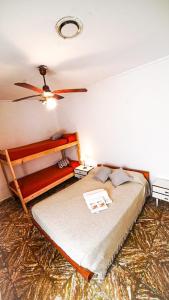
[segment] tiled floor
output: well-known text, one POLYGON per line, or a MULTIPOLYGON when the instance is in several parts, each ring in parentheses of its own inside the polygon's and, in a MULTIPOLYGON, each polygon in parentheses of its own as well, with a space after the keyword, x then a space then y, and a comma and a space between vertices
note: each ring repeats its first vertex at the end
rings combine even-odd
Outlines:
POLYGON ((74 300, 146 300, 169 299, 169 203, 164 202, 160 202, 157 208, 153 199, 149 199, 126 241, 109 271, 104 281, 101 283, 93 279, 89 283, 85 281, 61 255, 46 241, 32 224, 31 217, 24 214, 19 204, 16 200, 10 199, 0 204, 0 287, 2 300, 24 299, 35 300, 49 300, 51 299, 74 300))

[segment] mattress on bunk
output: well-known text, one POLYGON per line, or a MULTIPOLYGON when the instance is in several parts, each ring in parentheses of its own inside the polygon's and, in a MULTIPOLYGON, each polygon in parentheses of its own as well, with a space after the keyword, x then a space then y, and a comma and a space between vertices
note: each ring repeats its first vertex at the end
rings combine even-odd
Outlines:
MULTIPOLYGON (((34 154, 47 150, 57 147, 58 147, 71 142, 76 141, 76 134, 66 134, 65 137, 55 140, 49 139, 34 143, 30 144, 15 148, 8 149, 9 156, 12 161, 34 154)), ((1 154, 1 158, 3 159, 6 157, 2 155, 1 154)))
MULTIPOLYGON (((73 172, 74 172, 74 168, 70 165, 61 169, 56 166, 56 165, 48 167, 39 171, 18 179, 18 183, 21 190, 22 195, 24 198, 55 182, 56 181, 73 172)), ((14 182, 11 182, 10 185, 14 190, 16 190, 14 182)), ((77 163, 76 161, 76 165, 79 165, 78 161, 77 163)))
POLYGON ((109 179, 106 183, 97 182, 93 177, 95 170, 89 173, 86 177, 69 187, 50 196, 41 202, 33 206, 32 211, 33 218, 55 243, 64 250, 65 253, 79 265, 101 276, 104 276, 115 255, 119 249, 133 224, 141 210, 145 200, 147 182, 141 173, 129 172, 135 175, 136 181, 126 183, 114 189, 109 179), (100 188, 106 189, 112 201, 108 209, 96 214, 92 214, 88 208, 83 197, 83 193, 93 190, 100 188))

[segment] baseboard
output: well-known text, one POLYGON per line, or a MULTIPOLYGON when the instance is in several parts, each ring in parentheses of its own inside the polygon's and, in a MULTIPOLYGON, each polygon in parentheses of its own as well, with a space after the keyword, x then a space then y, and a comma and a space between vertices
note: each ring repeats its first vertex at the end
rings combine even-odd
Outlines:
MULTIPOLYGON (((2 202, 15 198, 13 196, 9 196, 9 197, 2 199, 0 199, 0 205, 2 202)), ((0 298, 0 300, 1 300, 1 299, 0 298)))

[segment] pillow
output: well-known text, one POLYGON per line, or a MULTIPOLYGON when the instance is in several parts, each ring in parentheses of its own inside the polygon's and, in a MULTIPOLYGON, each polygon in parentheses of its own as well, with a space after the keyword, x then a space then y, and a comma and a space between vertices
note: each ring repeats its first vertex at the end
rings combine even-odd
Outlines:
POLYGON ((50 137, 50 139, 55 140, 56 140, 62 137, 64 133, 64 132, 65 131, 61 130, 57 132, 50 137))
POLYGON ((106 167, 100 167, 102 168, 98 168, 100 169, 95 173, 94 178, 95 179, 100 181, 104 183, 105 183, 111 173, 112 172, 110 168, 106 167))
POLYGON ((70 160, 69 163, 70 166, 74 169, 80 165, 80 163, 79 162, 74 160, 70 160))
POLYGON ((76 134, 74 133, 72 134, 63 134, 63 138, 66 138, 68 143, 70 143, 76 141, 76 134))
POLYGON ((121 168, 119 169, 118 169, 112 172, 109 176, 110 179, 113 185, 114 186, 116 187, 120 185, 129 181, 131 181, 132 177, 132 176, 129 175, 126 171, 121 168))
POLYGON ((69 165, 69 162, 68 158, 64 158, 66 159, 62 159, 57 162, 59 163, 57 163, 59 168, 61 168, 65 167, 69 165))

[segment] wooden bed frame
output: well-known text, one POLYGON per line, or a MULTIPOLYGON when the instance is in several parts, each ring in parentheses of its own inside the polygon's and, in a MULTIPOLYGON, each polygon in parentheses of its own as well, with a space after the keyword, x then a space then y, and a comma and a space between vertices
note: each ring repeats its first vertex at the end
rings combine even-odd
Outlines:
POLYGON ((33 223, 45 238, 53 245, 66 260, 81 274, 85 279, 89 281, 92 277, 93 276, 93 272, 89 271, 88 269, 84 268, 79 265, 66 254, 63 249, 56 244, 50 237, 40 226, 34 219, 32 215, 32 219, 33 223))
MULTIPOLYGON (((57 249, 60 253, 75 269, 88 281, 91 279, 94 274, 93 272, 79 265, 66 254, 63 249, 56 244, 45 231, 41 228, 39 224, 34 220, 33 216, 32 214, 32 219, 33 223, 45 238, 57 249)), ((138 170, 124 167, 123 169, 125 170, 138 172, 143 174, 144 176, 147 180, 149 183, 149 172, 144 170, 138 170)), ((120 168, 117 166, 115 166, 107 164, 98 164, 98 166, 104 166, 114 169, 120 168)))
MULTIPOLYGON (((140 173, 144 174, 143 175, 147 180, 149 183, 149 179, 150 175, 149 171, 134 169, 132 169, 127 167, 120 167, 122 168, 127 171, 132 171, 140 173)), ((108 167, 114 169, 116 169, 121 168, 118 166, 116 166, 108 164, 99 164, 96 166, 103 166, 108 167)))

